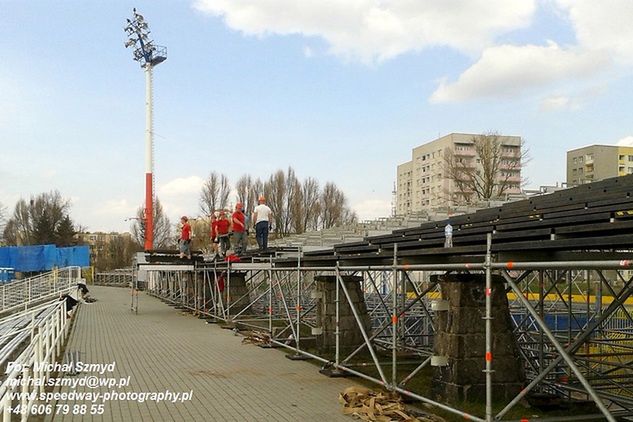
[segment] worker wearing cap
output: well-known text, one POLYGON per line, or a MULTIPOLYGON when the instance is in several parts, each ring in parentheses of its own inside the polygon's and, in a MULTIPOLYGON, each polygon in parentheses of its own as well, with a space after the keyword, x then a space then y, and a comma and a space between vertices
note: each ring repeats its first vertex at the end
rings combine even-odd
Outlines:
POLYGON ((267 249, 269 228, 271 226, 273 214, 271 209, 265 204, 266 200, 262 194, 258 199, 259 204, 255 207, 252 220, 254 222, 256 234, 256 238, 260 251, 264 251, 267 249))
POLYGON ((235 207, 235 211, 233 212, 232 217, 233 239, 235 243, 235 254, 240 255, 246 251, 246 247, 245 216, 243 212, 243 203, 238 202, 235 207))

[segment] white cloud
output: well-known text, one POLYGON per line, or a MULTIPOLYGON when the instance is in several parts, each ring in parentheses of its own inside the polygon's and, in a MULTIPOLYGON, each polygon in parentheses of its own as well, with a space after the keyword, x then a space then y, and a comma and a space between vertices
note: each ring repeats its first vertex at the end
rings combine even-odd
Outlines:
POLYGON ((174 179, 164 184, 159 186, 157 191, 159 197, 167 197, 180 196, 194 194, 198 195, 204 182, 202 178, 196 175, 187 177, 174 179))
POLYGON ((452 82, 442 81, 431 97, 431 102, 448 102, 461 101, 484 97, 510 97, 520 94, 529 89, 539 88, 571 77, 580 78, 591 76, 605 67, 609 59, 602 54, 562 48, 557 44, 550 41, 547 46, 527 45, 522 46, 508 45, 502 45, 488 48, 484 50, 479 60, 460 75, 456 81, 452 82))
POLYGON ((536 8, 535 0, 405 0, 274 0, 195 0, 194 7, 199 10, 223 18, 227 26, 248 35, 263 36, 274 34, 279 35, 301 35, 307 37, 320 37, 328 43, 330 53, 347 58, 370 62, 392 58, 404 53, 435 46, 446 46, 467 52, 478 52, 500 34, 529 25, 536 8))
POLYGON ((633 64, 633 26, 630 21, 633 16, 633 2, 629 0, 557 0, 557 4, 567 13, 574 28, 579 45, 588 50, 609 52, 617 61, 633 64))
POLYGON ((574 109, 578 107, 577 106, 570 97, 566 96, 559 95, 555 95, 546 98, 542 100, 541 105, 541 109, 544 111, 553 111, 574 109))
POLYGON ((194 216, 198 209, 198 201, 200 196, 200 192, 205 180, 199 176, 193 175, 192 176, 177 178, 158 186, 157 191, 157 197, 160 201, 166 214, 172 222, 176 222, 183 215, 194 216))
POLYGON ((359 220, 368 220, 375 219, 381 217, 385 217, 391 215, 391 203, 388 201, 377 199, 367 199, 352 205, 352 209, 357 213, 359 220))
POLYGON ((633 136, 627 136, 617 141, 616 145, 621 146, 629 146, 633 147, 633 136))

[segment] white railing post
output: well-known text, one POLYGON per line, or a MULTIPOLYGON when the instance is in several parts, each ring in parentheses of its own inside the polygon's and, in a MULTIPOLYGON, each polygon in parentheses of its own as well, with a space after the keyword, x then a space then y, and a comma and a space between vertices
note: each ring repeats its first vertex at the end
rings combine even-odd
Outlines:
MULTIPOLYGON (((21 405, 22 409, 26 409, 29 403, 28 397, 29 389, 29 369, 28 365, 24 365, 22 372, 22 382, 23 382, 21 390, 22 396, 21 405)), ((11 396, 8 393, 7 396, 11 396)))

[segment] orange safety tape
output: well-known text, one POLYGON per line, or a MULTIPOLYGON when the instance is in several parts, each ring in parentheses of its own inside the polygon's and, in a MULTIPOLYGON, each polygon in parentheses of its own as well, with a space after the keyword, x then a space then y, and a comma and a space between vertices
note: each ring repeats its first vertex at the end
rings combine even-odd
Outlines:
POLYGON ((485 359, 487 362, 491 362, 492 360, 492 353, 490 352, 486 352, 485 359))
POLYGON ((398 318, 398 316, 396 315, 392 315, 391 321, 392 319, 392 324, 395 324, 393 325, 397 324, 398 318))
POLYGON ((509 261, 507 264, 507 269, 512 269, 514 264, 512 261, 509 261))

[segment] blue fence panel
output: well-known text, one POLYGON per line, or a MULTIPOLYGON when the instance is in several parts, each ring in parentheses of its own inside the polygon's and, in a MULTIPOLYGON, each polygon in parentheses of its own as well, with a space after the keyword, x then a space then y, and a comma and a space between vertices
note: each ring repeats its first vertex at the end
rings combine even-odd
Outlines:
POLYGON ((54 245, 35 245, 33 246, 20 246, 0 247, 0 267, 11 268, 18 272, 34 272, 47 271, 57 267, 78 266, 85 267, 90 265, 90 254, 88 246, 82 246, 58 248, 54 245))

